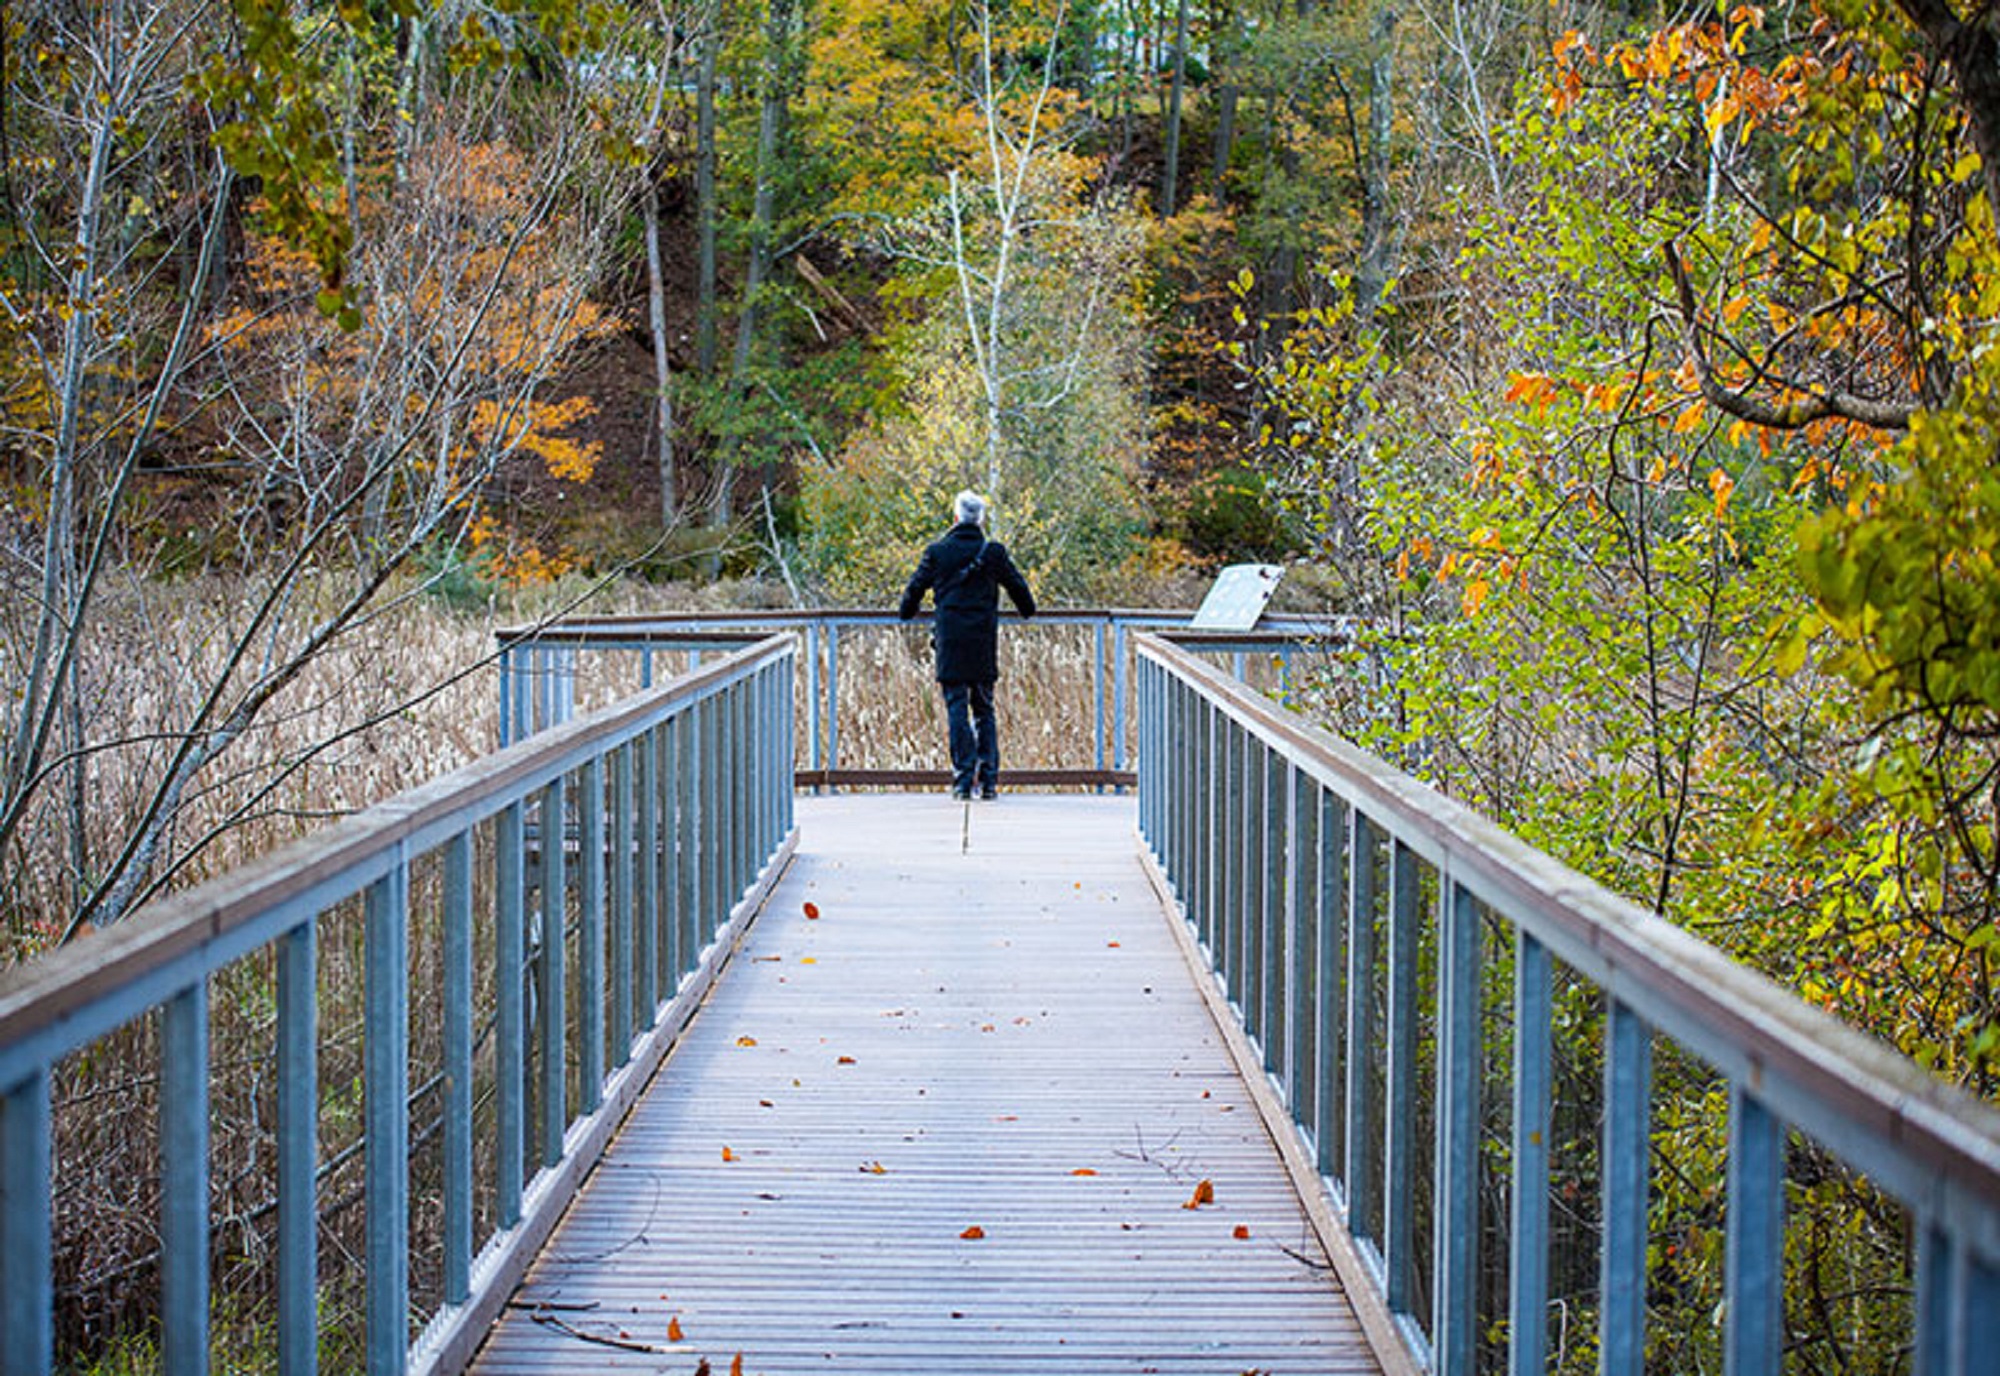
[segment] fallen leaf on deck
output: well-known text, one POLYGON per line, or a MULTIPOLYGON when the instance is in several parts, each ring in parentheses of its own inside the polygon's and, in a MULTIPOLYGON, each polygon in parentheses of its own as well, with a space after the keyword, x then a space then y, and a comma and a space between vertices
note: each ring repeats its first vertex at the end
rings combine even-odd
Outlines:
POLYGON ((684 1335, 682 1327, 676 1315, 670 1318, 667 1333, 670 1342, 679 1342, 683 1340, 684 1335))
POLYGON ((1099 1173, 1091 1168, 1077 1168, 1071 1172, 1071 1176, 1084 1177, 1093 1177, 1099 1173))
POLYGON ((736 1044, 739 1047, 754 1047, 759 1044, 754 1037, 747 1035, 737 1037, 736 1044))
POLYGON ((743 1376, 744 1371, 742 1354, 739 1351, 733 1358, 730 1369, 731 1376, 743 1376))
POLYGON ((806 920, 818 920, 821 915, 817 905, 810 901, 805 901, 801 907, 806 920))
POLYGON ((962 1240, 979 1240, 985 1237, 983 1229, 978 1225, 971 1225, 959 1235, 962 1240))
POLYGON ((1238 1240, 1248 1240, 1251 1235, 1250 1229, 1247 1225, 1239 1224, 1232 1230, 1232 1236, 1238 1240))
POLYGON ((851 1056, 843 1055, 837 1058, 837 1064, 844 1065, 852 1065, 857 1063, 855 1058, 851 1056))
POLYGON ((1214 1202, 1214 1188, 1210 1180, 1204 1178, 1196 1186, 1190 1199, 1182 1207, 1189 1210, 1193 1210, 1214 1202))
POLYGON ((721 1159, 725 1162, 732 1162, 737 1159, 731 1149, 726 1145, 721 1148, 721 1159))
POLYGON ((1121 948, 1121 942, 1115 941, 1107 941, 1107 948, 1121 948))
POLYGON ((758 1102, 760 1107, 766 1108, 770 1108, 774 1107, 773 1102, 767 1099, 760 1099, 758 1102))
POLYGON ((816 965, 817 961, 816 957, 801 957, 798 963, 802 965, 816 965))
POLYGON ((886 1169, 879 1160, 873 1160, 859 1167, 860 1172, 878 1175, 882 1175, 887 1173, 886 1169))
POLYGON ((993 1033, 997 1031, 995 1025, 991 1023, 986 1023, 981 1026, 980 1031, 983 1033, 993 1033))

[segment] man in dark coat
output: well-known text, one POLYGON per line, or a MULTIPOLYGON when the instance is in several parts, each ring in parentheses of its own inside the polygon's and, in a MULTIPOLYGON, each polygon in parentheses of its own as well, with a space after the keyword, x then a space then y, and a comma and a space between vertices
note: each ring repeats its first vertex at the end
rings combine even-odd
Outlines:
POLYGON ((989 504, 975 493, 964 491, 954 499, 955 526, 927 548, 903 595, 898 614, 905 621, 915 617, 927 589, 932 593, 934 608, 933 642, 936 672, 947 710, 954 799, 997 797, 999 754, 993 693, 997 675, 998 591, 1004 588, 1024 619, 1034 616, 1035 604, 1029 588, 1002 544, 984 534, 989 504))

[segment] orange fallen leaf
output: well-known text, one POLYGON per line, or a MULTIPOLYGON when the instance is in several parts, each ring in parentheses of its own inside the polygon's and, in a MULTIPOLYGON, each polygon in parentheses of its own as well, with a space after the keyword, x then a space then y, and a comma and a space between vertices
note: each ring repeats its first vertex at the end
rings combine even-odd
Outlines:
POLYGON ((1189 1210, 1193 1210, 1214 1202, 1214 1190, 1211 1180, 1203 1179, 1197 1184, 1191 1197, 1182 1207, 1189 1210))
POLYGON ((1232 1230, 1232 1236, 1238 1240, 1248 1240, 1251 1235, 1248 1225, 1239 1224, 1232 1230))
POLYGON ((801 957, 798 963, 802 965, 816 965, 817 961, 816 957, 801 957))
POLYGON ((725 1162, 732 1162, 737 1159, 731 1149, 726 1145, 721 1148, 721 1159, 725 1162))
POLYGON ((994 1122, 1013 1122, 1018 1121, 1018 1115, 1009 1114, 995 1116, 994 1122))
POLYGON ((818 920, 821 915, 817 905, 810 901, 805 901, 802 906, 804 916, 809 920, 818 920))
POLYGON ((979 1030, 983 1033, 993 1033, 997 1030, 994 1024, 990 1023, 984 1023, 979 1030))
POLYGON ((962 1240, 979 1240, 985 1237, 983 1229, 978 1225, 971 1225, 959 1235, 962 1240))
POLYGON ((773 1102, 767 1099, 760 1099, 758 1102, 759 1106, 767 1109, 774 1107, 773 1102))
POLYGON ((1081 1177, 1093 1177, 1099 1173, 1091 1168, 1077 1168, 1071 1172, 1072 1176, 1081 1177))
POLYGON ((730 1369, 731 1376, 744 1376, 743 1358, 740 1352, 733 1357, 730 1369))
POLYGON ((1107 948, 1121 948, 1121 943, 1114 940, 1107 942, 1107 948))
POLYGON ((859 1168, 863 1173, 882 1175, 887 1173, 886 1169, 878 1159, 867 1163, 859 1168))
POLYGON ((837 1064, 844 1065, 852 1065, 857 1063, 853 1056, 843 1055, 837 1058, 837 1064))
POLYGON ((683 1341, 684 1332, 677 1316, 672 1316, 669 1322, 667 1333, 669 1341, 677 1343, 683 1341))

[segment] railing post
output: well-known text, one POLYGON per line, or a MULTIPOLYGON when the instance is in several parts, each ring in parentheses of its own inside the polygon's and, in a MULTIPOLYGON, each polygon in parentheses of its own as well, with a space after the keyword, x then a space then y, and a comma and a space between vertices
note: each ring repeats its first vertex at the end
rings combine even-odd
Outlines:
POLYGON ((53 1345, 51 1113, 49 1073, 43 1068, 0 1093, 0 1372, 7 1376, 44 1376, 51 1368, 53 1345))
POLYGON ((1605 1109, 1599 1162, 1603 1184, 1601 1261, 1600 1370, 1603 1376, 1641 1376, 1644 1369, 1645 1303, 1651 1137, 1651 1033, 1638 1014, 1613 997, 1608 1004, 1605 1035, 1605 1109))
POLYGON ((671 821, 663 816, 664 777, 672 765, 663 763, 664 742, 673 727, 670 722, 656 725, 636 740, 635 777, 638 843, 635 849, 634 976, 633 998, 638 1029, 654 1027, 662 999, 659 979, 662 914, 671 900, 660 885, 663 846, 671 845, 671 821))
MULTIPOLYGON (((1093 625, 1093 654, 1094 732, 1094 765, 1100 773, 1106 768, 1106 718, 1105 621, 1099 620, 1093 625)), ((1102 793, 1104 787, 1100 784, 1095 791, 1102 793)))
POLYGON ((1367 1154, 1376 1132, 1371 1059, 1376 1048, 1373 990, 1376 940, 1375 923, 1375 827, 1358 808, 1349 807, 1350 839, 1348 850, 1349 897, 1348 901, 1344 1120, 1347 1221, 1351 1235, 1381 1244, 1370 1218, 1378 1208, 1369 1177, 1367 1154))
MULTIPOLYGON (((316 921, 308 921, 282 937, 277 950, 277 1159, 278 1181, 277 1257, 279 1370, 282 1376, 311 1376, 318 1368, 317 1256, 318 1028, 316 921)), ((450 1259, 451 1216, 447 1197, 447 1265, 450 1259)), ((447 973, 451 955, 447 936, 447 973)))
POLYGON ((1725 1376, 1755 1376, 1781 1370, 1784 1329, 1784 1127, 1768 1108, 1737 1083, 1731 1086, 1725 1217, 1725 1376))
POLYGON ((699 816, 700 782, 700 725, 698 704, 687 707, 675 721, 675 768, 671 782, 677 796, 677 823, 670 841, 679 857, 678 888, 675 906, 679 960, 674 972, 677 987, 679 976, 692 966, 704 944, 701 938, 702 873, 706 862, 702 851, 706 822, 699 816))
MULTIPOLYGON (((1127 628, 1122 620, 1114 621, 1113 652, 1113 695, 1112 768, 1117 771, 1123 771, 1125 756, 1127 676, 1127 628)), ((1117 791, 1122 794, 1124 786, 1118 785, 1117 791)))
POLYGON ((390 873, 370 886, 365 897, 365 1085, 364 1090, 367 1335, 367 1366, 370 1376, 397 1376, 406 1369, 409 1339, 408 1225, 409 1221, 408 1139, 408 861, 400 859, 390 873))
POLYGON ((1482 1025, 1479 971, 1480 927, 1473 897, 1443 873, 1439 875, 1439 936, 1437 1097, 1434 1193, 1433 1361, 1440 1376, 1472 1376, 1476 1350, 1479 1201, 1478 1177, 1482 1025))
POLYGON ((1320 983, 1318 897, 1321 887, 1319 809, 1316 784, 1303 768, 1288 768, 1288 859, 1286 920, 1287 944, 1285 1025, 1289 1031, 1283 1064, 1287 1104, 1295 1123, 1312 1132, 1317 1128, 1317 1035, 1319 1023, 1315 1006, 1326 994, 1320 983))
POLYGON ((511 642, 500 647, 497 663, 499 698, 498 727, 499 734, 498 745, 503 751, 513 743, 514 647, 511 642))
POLYGON ((1264 999, 1266 979, 1266 927, 1268 903, 1268 833, 1270 820, 1266 804, 1268 771, 1266 763, 1268 748, 1246 727, 1240 734, 1244 749, 1244 807, 1242 825, 1242 845, 1237 859, 1243 873, 1240 955, 1242 973, 1240 1007, 1243 1022, 1259 1048, 1262 1062, 1269 1065, 1264 999))
MULTIPOLYGON (((807 704, 806 745, 806 762, 808 771, 823 769, 821 753, 821 720, 820 667, 821 637, 818 622, 808 624, 805 636, 805 679, 807 704)), ((815 792, 822 791, 815 786, 815 792)))
POLYGON ((526 1109, 525 943, 525 832, 523 803, 514 802, 500 812, 496 825, 495 1003, 496 1190, 497 1222, 503 1230, 520 1222, 525 1173, 526 1109))
POLYGON ((561 1160, 564 1134, 567 1125, 566 950, 567 881, 565 845, 567 824, 565 779, 558 777, 543 789, 540 813, 541 867, 540 911, 541 941, 537 993, 540 1052, 540 1157, 542 1166, 553 1166, 561 1160))
MULTIPOLYGON (((825 767, 829 772, 838 768, 839 682, 840 624, 836 621, 828 623, 826 679, 827 688, 826 761, 825 767)), ((836 791, 829 786, 828 792, 836 791)))
POLYGON ((1515 933, 1515 968, 1513 1058, 1512 1186, 1510 1204, 1509 1376, 1542 1376, 1547 1366, 1549 1135, 1551 1115, 1551 1049, 1552 981, 1551 960, 1546 946, 1518 927, 1515 933))
POLYGON ((1318 1170, 1322 1176, 1340 1178, 1339 1195, 1346 1199, 1345 1167, 1344 1040, 1347 1024, 1347 954, 1351 937, 1345 871, 1348 839, 1345 814, 1335 794, 1315 785, 1319 853, 1314 898, 1308 920, 1316 929, 1315 1032, 1316 1061, 1312 1067, 1314 1114, 1313 1122, 1318 1170))
POLYGON ((579 856, 580 970, 579 1114, 594 1113, 599 1106, 605 1071, 605 849, 603 756, 594 754, 584 765, 580 777, 579 856))
POLYGON ((636 827, 633 769, 635 751, 650 749, 652 735, 648 732, 618 747, 613 757, 610 884, 611 898, 611 1048, 614 1067, 623 1067, 629 1060, 636 1029, 634 1019, 634 985, 635 850, 642 856, 651 855, 634 844, 645 834, 636 827))
POLYGON ((1263 754, 1263 808, 1262 867, 1264 874, 1261 921, 1262 971, 1260 981, 1261 1020, 1263 1024, 1264 1066, 1267 1072, 1282 1074, 1287 1063, 1288 1011, 1292 947, 1288 914, 1289 879, 1287 863, 1291 825, 1290 814, 1289 764, 1276 749, 1266 749, 1263 754))
POLYGON ((473 1041, 472 834, 461 830, 444 848, 443 937, 443 1214, 444 1299, 447 1304, 462 1304, 469 1296, 473 1230, 473 1041))
POLYGON ((1415 1277, 1413 1237, 1417 1162, 1416 1139, 1417 968, 1419 959, 1419 902, 1416 856, 1398 837, 1390 837, 1391 854, 1387 967, 1386 1092, 1383 1176, 1384 1223, 1383 1250, 1386 1300, 1392 1312, 1400 1314, 1411 1310, 1415 1277))
POLYGON ((1220 838, 1216 873, 1222 897, 1218 913, 1216 957, 1229 999, 1242 1013, 1244 974, 1241 950, 1242 944, 1245 880, 1246 735, 1220 710, 1215 713, 1223 760, 1220 838))
POLYGON ((209 1194, 208 990, 205 979, 167 1001, 160 1012, 161 1070, 159 1105, 161 1147, 161 1243, 162 1369, 169 1376, 201 1376, 210 1366, 209 1194))
POLYGON ((678 991, 678 977, 687 964, 682 933, 681 871, 685 861, 680 849, 679 777, 687 765, 680 744, 683 713, 657 727, 648 752, 653 764, 646 804, 649 818, 646 879, 655 898, 651 922, 646 934, 646 978, 655 1002, 649 1006, 649 1014, 657 1011, 658 1002, 678 991))

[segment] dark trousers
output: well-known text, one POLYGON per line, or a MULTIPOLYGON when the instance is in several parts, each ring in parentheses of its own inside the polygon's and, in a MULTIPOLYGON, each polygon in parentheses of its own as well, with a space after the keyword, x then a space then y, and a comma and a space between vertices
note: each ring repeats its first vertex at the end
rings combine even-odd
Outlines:
POLYGON ((999 762, 997 726, 994 708, 994 684, 990 682, 946 683, 941 686, 947 713, 954 790, 969 792, 981 787, 997 787, 999 762))

